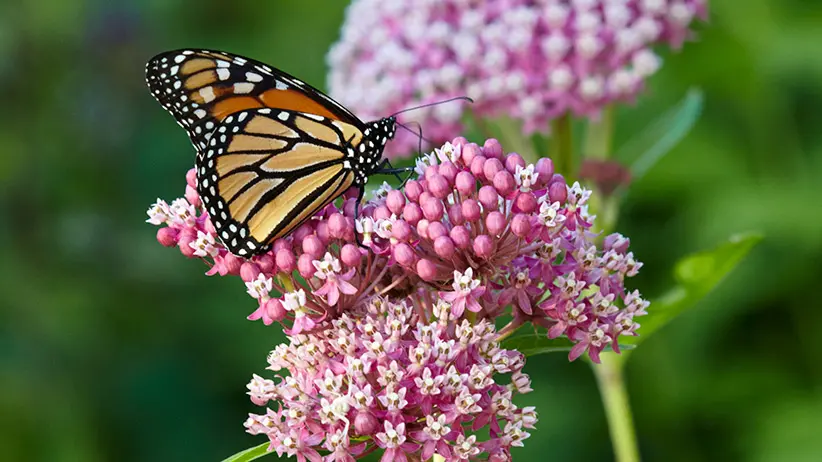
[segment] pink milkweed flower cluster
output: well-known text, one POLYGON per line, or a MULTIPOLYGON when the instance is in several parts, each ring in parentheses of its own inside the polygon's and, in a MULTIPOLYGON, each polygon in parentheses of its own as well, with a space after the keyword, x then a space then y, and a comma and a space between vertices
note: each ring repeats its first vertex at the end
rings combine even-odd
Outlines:
POLYGON ((514 396, 531 391, 529 377, 522 372, 524 357, 519 352, 500 349, 493 324, 485 319, 473 325, 467 319, 459 323, 444 322, 435 315, 443 303, 418 298, 412 303, 375 298, 332 321, 327 328, 313 333, 289 336, 289 343, 280 345, 268 356, 269 370, 289 372, 272 380, 255 375, 248 385, 251 401, 260 406, 273 405, 263 414, 251 414, 245 424, 250 433, 268 435, 271 449, 281 455, 295 456, 301 461, 352 461, 378 449, 383 450, 382 461, 430 460, 435 453, 450 461, 487 459, 510 460, 510 448, 522 445, 537 420, 533 407, 520 408, 513 403, 514 396), (504 374, 511 376, 503 385, 498 377, 504 374))
POLYGON ((529 165, 517 153, 505 153, 499 142, 489 138, 481 146, 458 137, 417 160, 416 177, 397 190, 383 184, 356 217, 354 196, 332 203, 263 253, 247 260, 235 257, 221 244, 196 192, 196 175, 189 171, 185 197, 169 202, 159 200, 148 209, 148 222, 159 226, 157 241, 209 264, 208 275, 239 275, 256 306, 247 319, 282 324, 291 343, 277 347, 270 358, 271 369, 290 372, 276 382, 255 376, 248 388, 253 401, 260 406, 278 400, 280 408, 249 418, 247 431, 269 435, 272 450, 304 460, 352 460, 380 449, 384 460, 426 460, 436 453, 450 460, 475 459, 510 460, 509 448, 521 445, 537 418, 532 408, 517 409, 511 402, 512 394, 531 391, 522 355, 501 349, 497 343, 525 324, 543 328, 547 338, 565 337, 570 343, 570 361, 586 354, 595 363, 606 348, 619 352, 619 336, 636 335, 636 317, 645 315, 648 305, 639 292, 626 289, 625 282, 643 266, 628 249, 630 240, 617 233, 603 236, 593 232, 595 219, 587 209, 591 192, 578 183, 568 184, 547 157, 529 165), (495 374, 511 374, 510 383, 501 386, 494 378, 495 374), (494 327, 501 315, 512 320, 498 330, 494 327), (480 442, 479 429, 491 436, 480 442))
POLYGON ((331 204, 287 237, 274 242, 270 251, 247 260, 231 255, 220 242, 193 189, 194 177, 189 171, 186 196, 169 204, 159 199, 148 211, 148 222, 162 226, 156 236, 162 245, 178 247, 185 256, 203 258, 211 267, 207 274, 240 275, 258 306, 247 318, 269 324, 280 322, 290 336, 312 331, 379 294, 399 301, 411 296, 448 302, 449 311, 438 315, 456 322, 464 318, 493 320, 504 314, 513 314, 513 320, 500 331, 504 336, 526 323, 546 328, 549 338, 566 336, 574 345, 568 357, 573 360, 585 353, 596 362, 606 347, 619 352, 618 336, 637 334, 635 317, 645 315, 648 304, 637 291, 626 291, 625 280, 637 274, 642 265, 628 249, 630 240, 617 233, 602 237, 591 231, 595 218, 588 213, 589 190, 576 183, 569 186, 547 157, 529 166, 517 153, 505 153, 497 140, 487 140, 482 147, 459 137, 418 160, 418 178, 408 181, 400 191, 383 185, 355 218, 355 199, 344 199, 342 210, 331 204))
MULTIPOLYGON (((658 70, 662 61, 651 49, 662 43, 678 48, 689 35, 689 24, 696 18, 707 18, 707 0, 490 0, 474 3, 462 0, 355 0, 348 9, 340 40, 332 47, 327 58, 331 69, 328 82, 332 96, 361 115, 375 118, 414 106, 464 95, 476 100, 471 109, 479 117, 510 116, 522 121, 526 133, 546 127, 548 121, 567 112, 579 116, 595 116, 604 105, 617 101, 630 101, 641 91, 644 81, 658 70)), ((464 106, 454 102, 412 113, 425 129, 425 137, 441 142, 459 130, 464 106)), ((417 146, 417 138, 402 131, 388 148, 389 155, 406 154, 417 146)))

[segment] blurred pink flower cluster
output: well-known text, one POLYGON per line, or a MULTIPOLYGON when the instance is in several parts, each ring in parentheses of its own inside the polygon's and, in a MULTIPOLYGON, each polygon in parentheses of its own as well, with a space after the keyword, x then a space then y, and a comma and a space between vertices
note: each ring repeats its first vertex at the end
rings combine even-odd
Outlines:
POLYGON ((250 434, 266 434, 270 440, 270 449, 281 455, 296 456, 299 460, 352 461, 378 449, 383 449, 382 461, 429 460, 435 453, 449 460, 477 459, 482 454, 493 460, 510 460, 509 448, 522 445, 538 418, 532 407, 518 408, 513 402, 514 395, 531 391, 529 377, 521 372, 525 358, 518 352, 501 349, 496 341, 496 331, 490 321, 452 323, 437 320, 436 311, 447 310, 440 305, 396 303, 377 297, 333 321, 326 329, 310 334, 289 336, 289 343, 279 345, 268 357, 269 369, 276 372, 284 370, 289 374, 271 380, 255 375, 248 385, 250 399, 259 406, 272 405, 264 415, 251 414, 245 425, 250 434), (507 385, 497 383, 496 375, 511 374, 507 385), (479 440, 483 433, 489 435, 485 441, 479 440))
MULTIPOLYGON (((479 118, 507 116, 523 121, 526 133, 546 128, 549 120, 569 112, 576 116, 595 116, 604 105, 617 101, 630 101, 641 91, 644 81, 659 69, 661 61, 651 48, 663 43, 678 48, 689 35, 689 26, 694 19, 707 17, 707 0, 441 0, 355 0, 348 9, 340 40, 331 49, 327 58, 331 69, 328 81, 331 95, 359 115, 376 119, 406 108, 459 96, 469 96, 476 101, 470 108, 479 118)), ((459 130, 464 104, 450 103, 411 112, 406 119, 421 122, 426 137, 440 143, 459 130)), ((413 134, 400 132, 395 142, 388 146, 388 155, 409 154, 418 144, 413 134)))

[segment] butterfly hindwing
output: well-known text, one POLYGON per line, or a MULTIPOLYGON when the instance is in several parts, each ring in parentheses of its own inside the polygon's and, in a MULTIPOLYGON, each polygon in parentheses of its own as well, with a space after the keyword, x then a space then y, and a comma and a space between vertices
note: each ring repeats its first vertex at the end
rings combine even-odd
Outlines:
POLYGON ((146 66, 146 80, 153 95, 187 132, 200 156, 207 145, 210 136, 217 125, 230 115, 248 109, 269 107, 311 113, 350 124, 356 127, 362 127, 362 122, 348 110, 318 90, 286 73, 255 60, 223 52, 206 50, 177 50, 160 54, 151 59, 146 66))
POLYGON ((242 256, 260 253, 272 241, 287 234, 304 221, 312 216, 354 184, 356 178, 349 161, 354 152, 348 150, 354 138, 358 140, 363 136, 354 126, 314 114, 266 108, 244 110, 226 117, 216 128, 197 162, 198 190, 220 238, 232 253, 242 256))

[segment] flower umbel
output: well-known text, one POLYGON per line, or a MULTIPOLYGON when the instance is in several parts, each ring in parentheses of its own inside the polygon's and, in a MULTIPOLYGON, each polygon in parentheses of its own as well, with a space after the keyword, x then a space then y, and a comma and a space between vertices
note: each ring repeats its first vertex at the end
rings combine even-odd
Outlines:
MULTIPOLYGON (((397 111, 466 94, 476 102, 469 109, 479 118, 510 116, 523 122, 526 133, 545 128, 550 120, 567 113, 579 116, 596 116, 601 108, 615 101, 632 101, 641 91, 645 80, 658 71, 662 62, 653 50, 662 44, 678 49, 690 35, 689 27, 694 19, 707 17, 707 0, 595 0, 573 1, 546 0, 426 1, 396 0, 355 0, 349 7, 339 41, 331 49, 327 58, 331 70, 328 81, 332 96, 368 119, 397 111)), ((443 142, 460 129, 460 118, 466 106, 451 102, 408 114, 425 127, 427 138, 443 142)), ((407 154, 417 147, 417 137, 401 132, 387 150, 389 155, 407 154)))
MULTIPOLYGON (((619 335, 636 335, 636 317, 646 314, 647 303, 638 292, 626 292, 624 280, 637 274, 642 265, 628 249, 630 240, 619 234, 606 235, 600 246, 591 230, 595 219, 586 209, 592 192, 578 183, 568 185, 547 157, 530 166, 516 153, 505 154, 497 140, 487 140, 482 147, 458 137, 437 150, 418 166, 421 174, 399 190, 383 187, 377 199, 362 205, 360 217, 354 217, 354 198, 342 200, 342 210, 331 204, 285 239, 276 240, 269 252, 245 261, 227 252, 219 242, 207 215, 182 198, 169 205, 159 199, 149 210, 149 222, 167 226, 158 231, 158 240, 165 245, 177 245, 186 256, 202 258, 213 266, 208 274, 239 274, 245 282, 249 293, 259 304, 249 319, 283 323, 292 335, 312 330, 380 294, 396 301, 411 296, 437 300, 430 313, 443 324, 460 320, 470 313, 473 318, 493 320, 510 309, 515 319, 501 331, 503 335, 528 322, 547 328, 549 337, 565 336, 577 345, 569 357, 574 358, 585 352, 596 362, 604 347, 618 348, 619 335)), ((375 352, 383 351, 392 343, 388 339, 373 346, 375 352)))
POLYGON ((522 430, 525 421, 535 423, 533 408, 519 409, 511 402, 513 395, 531 389, 523 384, 512 388, 495 381, 496 374, 514 373, 520 381, 527 382, 527 376, 520 372, 524 362, 518 353, 501 349, 495 341, 496 331, 487 320, 455 330, 428 321, 430 307, 375 299, 360 308, 344 314, 317 333, 290 336, 288 345, 280 346, 269 355, 269 369, 276 371, 288 370, 289 375, 272 382, 255 375, 248 386, 250 398, 258 406, 272 401, 279 404, 281 410, 251 415, 245 425, 251 434, 266 434, 271 442, 271 450, 311 460, 321 450, 330 446, 337 452, 358 455, 382 448, 384 461, 407 460, 428 460, 436 453, 450 460, 494 453, 509 455, 510 447, 519 446, 529 435, 522 430), (475 432, 485 428, 491 437, 479 443, 475 432), (382 346, 378 351, 373 346, 375 342, 382 346), (518 360, 502 362, 502 357, 518 360))
POLYGON ((629 239, 617 233, 601 237, 591 231, 596 220, 587 209, 591 192, 578 182, 569 186, 547 157, 530 166, 516 153, 505 153, 497 140, 489 139, 481 146, 458 137, 417 163, 418 175, 399 189, 383 188, 372 201, 362 204, 356 217, 353 196, 328 206, 259 256, 243 260, 227 252, 191 189, 195 176, 189 173, 187 199, 155 203, 149 211, 149 222, 159 224, 158 241, 212 266, 206 274, 239 275, 258 306, 247 318, 283 325, 290 343, 277 346, 269 357, 270 369, 288 373, 271 379, 254 376, 248 387, 252 402, 262 405, 277 401, 280 405, 246 421, 248 432, 269 436, 270 450, 307 460, 351 460, 381 450, 384 460, 427 460, 437 453, 448 460, 471 459, 509 460, 511 447, 521 446, 537 420, 533 408, 518 409, 512 397, 532 390, 522 354, 501 348, 498 341, 526 323, 546 329, 548 338, 565 337, 572 343, 569 360, 585 354, 596 363, 605 348, 619 352, 619 336, 637 336, 637 317, 647 314, 648 304, 637 291, 626 291, 625 282, 643 266, 629 250, 629 239), (498 330, 494 326, 499 316, 509 314, 510 323, 498 330), (499 374, 511 374, 502 384, 499 374))

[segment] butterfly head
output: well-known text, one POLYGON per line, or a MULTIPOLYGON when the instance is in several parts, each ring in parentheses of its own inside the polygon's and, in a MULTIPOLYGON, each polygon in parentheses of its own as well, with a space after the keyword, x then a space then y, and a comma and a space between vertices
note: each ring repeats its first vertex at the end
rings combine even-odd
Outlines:
POLYGON ((383 148, 387 142, 387 141, 394 138, 396 127, 396 119, 393 115, 372 123, 371 131, 375 138, 375 144, 381 148, 383 148))
POLYGON ((365 177, 375 171, 379 168, 385 146, 389 140, 394 137, 396 128, 396 119, 393 117, 389 117, 368 123, 363 133, 363 137, 359 145, 359 150, 361 154, 355 158, 361 169, 361 181, 364 181, 365 177))

